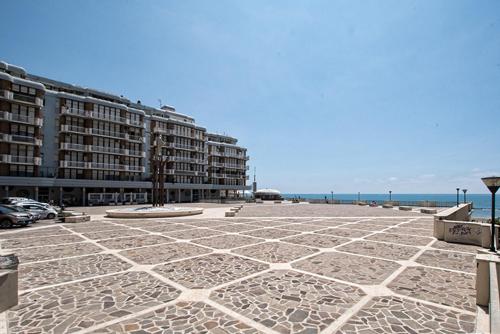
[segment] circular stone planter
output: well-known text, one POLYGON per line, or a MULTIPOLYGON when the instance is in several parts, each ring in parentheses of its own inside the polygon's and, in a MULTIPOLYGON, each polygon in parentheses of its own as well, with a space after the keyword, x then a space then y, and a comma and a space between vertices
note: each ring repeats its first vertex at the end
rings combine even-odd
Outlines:
POLYGON ((203 208, 183 207, 143 207, 141 208, 129 208, 106 210, 106 216, 112 218, 163 218, 185 216, 194 215, 203 213, 203 208))

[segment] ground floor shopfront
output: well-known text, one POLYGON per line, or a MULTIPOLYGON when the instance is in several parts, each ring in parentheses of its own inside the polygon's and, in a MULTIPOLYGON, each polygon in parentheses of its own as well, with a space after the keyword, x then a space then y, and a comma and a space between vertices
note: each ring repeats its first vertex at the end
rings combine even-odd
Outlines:
MULTIPOLYGON (((151 182, 92 181, 86 180, 51 179, 41 178, 10 178, 0 177, 0 198, 9 197, 27 197, 38 201, 68 206, 105 205, 131 204, 147 203, 151 201, 151 182)), ((204 184, 171 184, 165 183, 165 203, 180 203, 242 197, 245 190, 251 190, 246 186, 227 186, 204 184)))

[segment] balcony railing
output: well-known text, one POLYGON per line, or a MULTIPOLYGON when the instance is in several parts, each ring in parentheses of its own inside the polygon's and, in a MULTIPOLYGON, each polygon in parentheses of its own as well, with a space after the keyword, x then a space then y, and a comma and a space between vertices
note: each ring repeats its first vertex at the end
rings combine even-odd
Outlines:
POLYGON ((43 99, 42 99, 38 97, 20 94, 18 93, 12 93, 12 95, 11 95, 13 100, 18 101, 29 103, 41 107, 43 106, 43 99))
POLYGON ((129 140, 132 141, 140 142, 144 142, 144 137, 135 135, 129 135, 129 140))
POLYGON ((0 141, 6 142, 17 143, 26 144, 30 144, 38 146, 42 146, 42 140, 32 136, 28 136, 12 134, 1 134, 0 137, 0 141))
POLYGON ((225 164, 224 163, 216 162, 212 162, 211 161, 210 166, 215 167, 225 167, 225 164))
POLYGON ((62 142, 64 143, 60 143, 60 149, 63 150, 67 150, 82 151, 86 151, 86 145, 79 144, 73 143, 66 143, 62 142))
POLYGON ((0 155, 0 162, 4 163, 15 164, 20 164, 37 165, 37 166, 41 165, 41 158, 39 157, 20 156, 8 155, 0 155))
POLYGON ((86 134, 87 133, 86 128, 83 127, 66 124, 62 124, 61 127, 61 132, 70 132, 82 134, 86 134))
POLYGON ((0 90, 0 98, 26 103, 32 104, 36 106, 41 107, 43 106, 43 99, 40 98, 35 96, 20 94, 21 93, 16 93, 6 90, 0 90))
POLYGON ((177 162, 182 162, 198 164, 205 164, 207 161, 203 159, 199 159, 187 157, 174 156, 170 156, 166 158, 168 161, 177 162))
POLYGON ((38 126, 42 126, 43 124, 43 119, 41 118, 30 116, 21 115, 15 114, 5 111, 0 111, 0 119, 2 119, 13 122, 28 124, 38 126))
POLYGON ((73 161, 63 160, 59 162, 59 166, 62 168, 82 168, 80 169, 86 168, 87 163, 82 161, 73 161))
POLYGON ((118 148, 114 147, 107 147, 101 146, 89 145, 87 146, 87 150, 88 152, 105 153, 123 155, 128 155, 128 151, 125 149, 118 148))
POLYGON ((85 117, 87 118, 90 117, 89 112, 85 110, 81 109, 66 107, 67 106, 62 106, 61 109, 61 114, 65 114, 74 116, 85 117))
POLYGON ((124 139, 128 139, 129 137, 129 135, 125 133, 121 133, 112 131, 95 128, 89 128, 87 129, 89 134, 102 136, 109 137, 124 139))
POLYGON ((128 155, 138 157, 143 157, 143 159, 146 155, 146 152, 144 151, 132 150, 128 150, 128 155))
POLYGON ((93 119, 94 118, 101 120, 118 123, 125 124, 129 124, 129 119, 119 116, 115 115, 111 115, 97 112, 91 110, 90 115, 93 119))

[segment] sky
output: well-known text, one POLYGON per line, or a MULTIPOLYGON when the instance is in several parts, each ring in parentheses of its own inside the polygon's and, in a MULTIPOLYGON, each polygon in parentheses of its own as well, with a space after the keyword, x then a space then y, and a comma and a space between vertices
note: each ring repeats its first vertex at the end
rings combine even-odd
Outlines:
POLYGON ((160 103, 172 105, 181 113, 193 116, 197 123, 212 131, 236 136, 248 150, 251 173, 256 166, 258 187, 275 188, 287 193, 385 193, 390 189, 395 193, 454 193, 456 187, 469 189, 469 193, 488 193, 479 177, 500 174, 500 1, 451 0, 337 1, 330 0, 176 1, 49 1, 3 0, 0 24, 0 59, 23 67, 30 73, 123 95, 156 107, 160 103))

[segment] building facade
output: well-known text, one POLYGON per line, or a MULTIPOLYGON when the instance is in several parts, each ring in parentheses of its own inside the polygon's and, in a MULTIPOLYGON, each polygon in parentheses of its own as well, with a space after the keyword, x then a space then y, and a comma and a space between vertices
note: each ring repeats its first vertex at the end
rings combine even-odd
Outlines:
POLYGON ((30 74, 20 67, 0 61, 0 196, 30 197, 42 201, 79 205, 92 204, 93 198, 99 198, 104 202, 123 202, 126 194, 145 194, 144 198, 150 198, 151 188, 151 173, 150 166, 151 152, 161 152, 161 157, 166 160, 164 172, 165 178, 166 202, 186 202, 236 196, 249 189, 246 185, 248 167, 246 149, 236 145, 237 139, 221 135, 207 133, 206 128, 197 125, 192 117, 178 113, 173 107, 156 108, 133 102, 123 97, 30 74))

